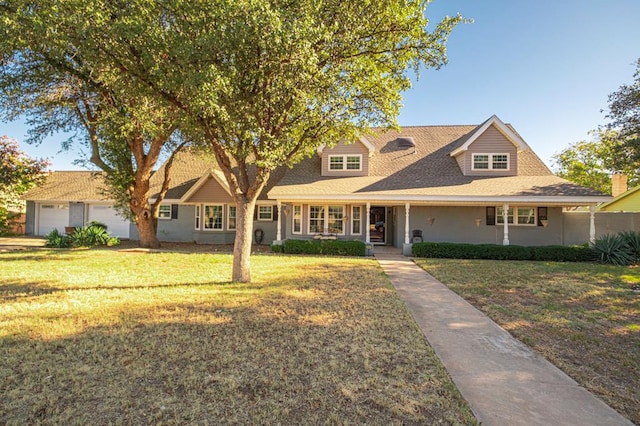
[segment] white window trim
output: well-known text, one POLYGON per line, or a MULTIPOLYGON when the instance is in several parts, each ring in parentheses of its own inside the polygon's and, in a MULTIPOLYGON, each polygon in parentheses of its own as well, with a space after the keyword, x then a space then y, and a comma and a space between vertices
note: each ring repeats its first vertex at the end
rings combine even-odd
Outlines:
POLYGON ((473 171, 501 171, 505 172, 511 170, 510 153, 473 153, 471 160, 471 166, 473 171), (494 156, 507 156, 507 168, 505 169, 498 168, 494 169, 493 166, 493 160, 494 156), (475 165, 476 162, 475 159, 476 156, 488 156, 488 169, 480 168, 476 168, 475 165))
MULTIPOLYGON (((529 206, 515 206, 509 205, 509 209, 512 209, 513 213, 513 217, 514 223, 509 223, 508 226, 531 227, 536 227, 538 223, 538 208, 529 206), (518 214, 517 213, 519 208, 528 209, 533 209, 534 213, 534 220, 532 224, 524 223, 517 223, 518 214)), ((504 224, 502 221, 502 214, 499 214, 497 210, 502 209, 502 206, 497 206, 495 212, 496 210, 496 218, 495 222, 496 226, 503 226, 504 224)))
POLYGON ((225 213, 224 204, 203 204, 202 211, 202 230, 208 232, 220 232, 224 231, 225 227, 225 213), (222 208, 221 221, 222 219, 221 227, 219 228, 206 228, 205 223, 205 215, 206 207, 215 207, 218 206, 222 208))
POLYGON ((226 223, 228 232, 229 231, 236 231, 237 227, 237 206, 233 205, 227 205, 227 223, 226 223), (230 225, 231 221, 230 213, 233 207, 234 209, 235 207, 236 213, 235 218, 234 216, 236 226, 232 229, 230 225))
POLYGON ((266 222, 271 221, 273 221, 274 214, 274 210, 275 206, 274 205, 266 204, 258 204, 260 205, 256 205, 257 213, 257 220, 260 221, 266 222), (270 209, 270 214, 269 218, 261 218, 260 213, 260 208, 262 207, 269 207, 270 209))
POLYGON ((344 154, 340 155, 329 155, 328 160, 328 171, 331 172, 343 171, 354 172, 362 171, 363 161, 362 154, 344 154), (359 157, 359 169, 347 169, 347 157, 359 157), (331 169, 331 158, 337 158, 342 158, 342 169, 331 169))
POLYGON ((158 211, 158 219, 161 220, 171 220, 172 206, 169 204, 161 204, 158 211), (166 207, 168 207, 168 216, 161 216, 162 209, 166 207))
POLYGON ((291 225, 292 233, 293 234, 299 235, 303 233, 303 209, 302 205, 293 205, 292 208, 292 221, 291 225), (300 212, 300 229, 299 231, 295 231, 295 212, 296 208, 299 208, 300 212))
POLYGON ((352 236, 353 235, 362 235, 363 213, 363 211, 362 206, 351 206, 350 231, 352 236), (361 230, 357 233, 353 233, 353 222, 355 221, 354 216, 355 218, 354 212, 353 214, 355 208, 358 208, 360 212, 360 216, 358 220, 359 220, 360 224, 359 229, 361 230))
MULTIPOLYGON (((343 219, 345 217, 346 207, 345 205, 338 205, 334 204, 328 205, 313 204, 308 206, 307 235, 314 235, 318 233, 314 232, 311 232, 310 228, 311 222, 311 206, 317 206, 322 208, 322 215, 319 219, 323 219, 323 234, 329 234, 329 223, 328 212, 330 207, 341 207, 343 214, 343 219)), ((337 235, 342 236, 346 235, 346 221, 342 220, 343 224, 341 233, 331 233, 337 235)))

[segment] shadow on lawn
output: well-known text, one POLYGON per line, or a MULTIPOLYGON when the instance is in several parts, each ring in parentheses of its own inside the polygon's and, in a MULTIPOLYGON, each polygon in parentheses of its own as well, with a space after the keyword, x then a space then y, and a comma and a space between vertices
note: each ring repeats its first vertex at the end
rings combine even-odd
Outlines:
MULTIPOLYGON (((311 277, 300 284, 267 282, 259 287, 275 291, 250 301, 232 291, 225 300, 216 303, 198 298, 167 302, 143 309, 132 307, 122 312, 118 325, 89 327, 72 336, 50 340, 30 338, 18 335, 0 338, 0 395, 0 423, 157 423, 174 424, 211 422, 232 424, 271 423, 293 424, 352 423, 404 424, 467 423, 473 418, 394 293, 377 282, 357 282, 345 284, 337 270, 314 285, 311 277), (315 290, 309 297, 288 296, 286 290, 301 291, 305 289, 315 290)), ((237 285, 237 290, 250 290, 251 286, 237 285)), ((72 321, 82 323, 82 315, 72 321)))

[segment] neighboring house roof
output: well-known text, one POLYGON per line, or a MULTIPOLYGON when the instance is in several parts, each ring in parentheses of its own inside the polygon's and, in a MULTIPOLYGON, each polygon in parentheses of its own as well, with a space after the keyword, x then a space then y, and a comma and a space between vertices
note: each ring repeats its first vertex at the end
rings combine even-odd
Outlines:
POLYGON ((103 195, 105 188, 102 172, 90 171, 58 171, 49 173, 43 183, 31 189, 21 197, 25 200, 36 201, 109 201, 109 198, 103 195))
MULTIPOLYGON (((369 176, 355 177, 321 177, 321 159, 317 156, 305 160, 287 172, 274 189, 269 192, 269 198, 285 200, 319 200, 330 199, 353 200, 397 200, 420 201, 427 203, 482 203, 490 201, 563 203, 569 205, 609 201, 610 197, 555 176, 522 140, 525 150, 518 153, 518 175, 503 177, 464 176, 455 159, 449 154, 469 146, 470 139, 477 137, 479 129, 483 129, 487 123, 496 123, 493 117, 482 125, 434 126, 404 126, 400 131, 375 129, 368 139, 375 148, 375 154, 369 159, 369 176), (415 149, 409 149, 399 146, 398 138, 411 137, 415 143, 415 149)), ((513 129, 506 125, 510 132, 517 135, 513 129)))
POLYGON ((637 186, 615 197, 611 201, 601 205, 598 210, 602 211, 619 212, 617 211, 632 212, 640 212, 640 186, 637 186))

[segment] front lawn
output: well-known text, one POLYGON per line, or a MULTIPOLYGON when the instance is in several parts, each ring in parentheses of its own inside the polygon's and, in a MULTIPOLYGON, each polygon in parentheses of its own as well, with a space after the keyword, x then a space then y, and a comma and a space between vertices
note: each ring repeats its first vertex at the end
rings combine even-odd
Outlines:
POLYGON ((468 424, 476 421, 375 260, 253 255, 253 284, 230 284, 231 256, 226 254, 180 253, 126 253, 112 250, 42 251, 0 253, 0 424, 282 424, 468 424))
POLYGON ((419 265, 486 314, 516 337, 536 350, 577 381, 634 422, 640 425, 640 291, 640 269, 585 263, 568 263, 433 259, 416 259, 419 265))

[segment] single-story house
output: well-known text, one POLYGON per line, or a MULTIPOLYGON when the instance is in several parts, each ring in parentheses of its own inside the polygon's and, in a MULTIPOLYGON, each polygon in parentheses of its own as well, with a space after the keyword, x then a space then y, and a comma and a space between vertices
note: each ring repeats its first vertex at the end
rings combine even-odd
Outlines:
MULTIPOLYGON (((544 164, 513 127, 493 116, 480 125, 410 126, 397 131, 379 129, 351 144, 341 142, 333 147, 320 147, 315 155, 304 160, 292 168, 281 171, 260 197, 257 205, 254 226, 256 239, 263 242, 280 242, 289 238, 305 239, 336 238, 402 247, 407 254, 414 241, 435 241, 535 245, 564 244, 563 208, 582 206, 589 207, 591 214, 589 237, 595 239, 594 211, 599 204, 610 201, 611 197, 556 177, 544 164)), ((211 161, 190 152, 184 152, 175 159, 171 175, 171 186, 161 210, 158 231, 159 240, 209 243, 232 243, 235 235, 235 205, 223 175, 211 161)), ((81 209, 83 220, 95 219, 95 205, 109 205, 107 200, 96 200, 81 192, 65 191, 64 196, 53 190, 46 197, 48 182, 27 194, 28 209, 27 230, 42 236, 55 223, 65 223, 65 214, 58 211, 67 208, 68 223, 79 223, 81 209)), ((129 227, 128 236, 133 239, 138 237, 134 227, 129 227)), ((62 177, 85 172, 55 172, 62 177)))

